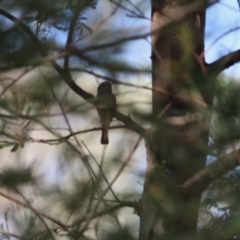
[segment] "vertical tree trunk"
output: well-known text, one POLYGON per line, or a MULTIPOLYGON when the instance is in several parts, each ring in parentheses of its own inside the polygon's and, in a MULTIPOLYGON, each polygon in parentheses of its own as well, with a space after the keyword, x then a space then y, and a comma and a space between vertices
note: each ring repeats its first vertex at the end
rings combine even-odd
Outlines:
POLYGON ((146 174, 140 214, 140 240, 171 239, 195 239, 201 195, 201 189, 190 191, 182 188, 182 184, 195 173, 205 166, 207 151, 210 114, 206 114, 208 105, 211 100, 211 92, 204 67, 204 60, 199 57, 204 51, 205 8, 193 7, 196 1, 162 0, 162 1, 152 0, 152 29, 154 33, 152 37, 153 95, 153 126, 148 132, 148 140, 146 144, 148 165, 146 174), (170 21, 171 19, 175 20, 165 26, 166 21, 170 21), (180 14, 187 15, 182 18, 180 14))

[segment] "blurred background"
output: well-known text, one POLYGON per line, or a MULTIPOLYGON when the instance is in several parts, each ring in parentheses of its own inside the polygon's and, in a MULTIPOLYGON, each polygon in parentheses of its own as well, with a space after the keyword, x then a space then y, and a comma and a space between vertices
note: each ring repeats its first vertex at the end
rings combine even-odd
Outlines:
MULTIPOLYGON (((78 239, 74 234, 82 234, 80 227, 81 219, 85 217, 86 224, 84 234, 85 238, 102 239, 115 239, 119 236, 131 239, 138 237, 139 218, 129 202, 139 201, 143 188, 144 175, 146 167, 146 151, 143 140, 139 141, 139 135, 125 128, 121 122, 114 119, 110 126, 115 127, 109 131, 110 144, 106 146, 100 144, 101 130, 95 129, 100 127, 99 117, 94 107, 70 89, 56 70, 53 60, 60 66, 64 66, 65 47, 77 52, 69 57, 68 68, 75 83, 89 93, 96 96, 98 86, 102 81, 112 80, 114 93, 117 99, 117 110, 129 116, 144 128, 150 127, 151 101, 151 3, 146 0, 118 0, 81 1, 72 39, 71 45, 67 45, 72 20, 75 13, 77 1, 71 0, 65 1, 57 0, 52 3, 38 0, 34 1, 24 0, 20 1, 8 0, 0 0, 0 109, 0 130, 1 136, 0 149, 0 204, 1 239, 16 239, 20 236, 26 239, 44 239, 53 238, 45 235, 53 229, 55 239, 78 239), (87 217, 91 211, 98 212, 110 207, 114 203, 122 204, 126 207, 93 220, 87 217), (63 228, 59 222, 64 223, 67 227, 74 223, 74 229, 63 228), (57 221, 55 222, 50 218, 45 218, 44 213, 57 221), (4 231, 17 234, 15 236, 4 233, 4 231), (103 195, 105 189, 107 194, 103 195)), ((236 0, 223 0, 207 9, 205 36, 205 50, 206 62, 210 63, 230 52, 239 49, 240 11, 236 0)), ((231 81, 238 81, 240 74, 239 65, 236 64, 221 74, 220 78, 226 85, 231 81)), ((216 205, 211 214, 220 214, 216 205)), ((209 156, 209 163, 217 157, 209 156)), ((208 216, 202 215, 205 223, 208 216)))

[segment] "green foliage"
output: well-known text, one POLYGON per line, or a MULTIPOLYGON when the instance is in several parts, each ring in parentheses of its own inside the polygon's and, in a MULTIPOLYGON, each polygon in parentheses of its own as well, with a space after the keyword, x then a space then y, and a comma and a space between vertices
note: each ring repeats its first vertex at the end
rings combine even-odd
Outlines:
POLYGON ((96 190, 94 190, 92 185, 89 181, 87 182, 82 181, 80 182, 77 181, 75 184, 73 189, 68 193, 62 193, 62 197, 63 203, 66 209, 67 209, 71 212, 77 211, 81 209, 85 209, 86 207, 90 196, 91 198, 91 193, 92 193, 96 190))
POLYGON ((128 240, 135 240, 135 239, 132 235, 131 230, 129 228, 131 227, 124 226, 124 227, 107 232, 106 231, 104 235, 103 233, 103 238, 101 239, 110 240, 114 239, 117 240, 123 240, 121 239, 128 240))
MULTIPOLYGON (((210 239, 239 239, 240 234, 239 229, 240 218, 239 197, 239 168, 236 168, 235 170, 212 183, 207 192, 208 197, 205 198, 202 204, 202 210, 208 220, 204 223, 205 227, 200 230, 201 239, 207 238, 210 239)), ((239 145, 240 133, 239 129, 240 125, 240 85, 238 81, 226 79, 225 80, 219 79, 218 83, 216 87, 214 105, 214 111, 211 130, 211 136, 213 141, 211 145, 212 150, 215 152, 215 157, 219 157, 230 151, 236 151, 239 145)))
POLYGON ((10 169, 5 169, 0 172, 0 185, 9 188, 13 188, 13 189, 20 185, 21 185, 34 182, 34 179, 32 175, 32 171, 30 168, 26 169, 20 169, 14 168, 16 169, 12 169, 8 168, 10 169))
POLYGON ((204 223, 202 223, 204 227, 199 229, 199 233, 202 239, 206 238, 211 239, 239 239, 240 234, 239 229, 240 218, 239 197, 240 197, 239 192, 240 183, 239 179, 239 172, 240 171, 236 170, 214 182, 208 190, 209 197, 205 198, 202 203, 202 213, 207 215, 206 216, 207 221, 204 223))
POLYGON ((215 106, 214 123, 212 129, 212 135, 216 145, 220 147, 225 147, 232 143, 240 139, 240 133, 239 129, 240 125, 240 84, 234 81, 228 82, 224 81, 220 81, 217 87, 216 91, 215 106))

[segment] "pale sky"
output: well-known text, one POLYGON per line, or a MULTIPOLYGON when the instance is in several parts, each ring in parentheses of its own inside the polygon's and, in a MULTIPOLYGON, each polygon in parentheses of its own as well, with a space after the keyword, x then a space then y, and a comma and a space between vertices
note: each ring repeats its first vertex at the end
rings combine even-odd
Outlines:
MULTIPOLYGON (((205 41, 206 61, 209 63, 216 60, 220 57, 233 51, 240 49, 240 10, 238 5, 237 0, 221 0, 220 2, 214 5, 207 10, 207 16, 206 20, 207 22, 205 32, 206 32, 205 41)), ((240 78, 240 68, 238 63, 236 65, 224 71, 224 73, 231 77, 240 78)))

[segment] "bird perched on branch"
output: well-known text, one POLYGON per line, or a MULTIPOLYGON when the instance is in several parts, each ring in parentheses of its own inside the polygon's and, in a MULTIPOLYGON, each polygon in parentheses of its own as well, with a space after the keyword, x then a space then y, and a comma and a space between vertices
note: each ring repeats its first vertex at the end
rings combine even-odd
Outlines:
POLYGON ((98 86, 97 93, 97 109, 100 119, 102 127, 101 145, 102 144, 107 144, 109 143, 108 136, 108 132, 109 126, 112 120, 114 113, 116 110, 116 98, 114 94, 112 92, 112 88, 111 83, 107 82, 103 82, 98 86))

